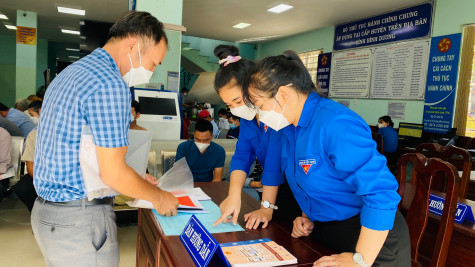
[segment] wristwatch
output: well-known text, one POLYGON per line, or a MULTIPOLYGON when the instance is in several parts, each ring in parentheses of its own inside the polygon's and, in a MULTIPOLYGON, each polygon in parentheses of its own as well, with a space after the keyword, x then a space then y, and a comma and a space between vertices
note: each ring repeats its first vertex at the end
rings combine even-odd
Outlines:
POLYGON ((353 261, 360 266, 366 267, 370 267, 364 260, 362 255, 360 253, 356 252, 353 255, 353 261))
POLYGON ((265 208, 271 208, 275 210, 279 209, 278 208, 276 205, 270 203, 269 201, 265 200, 266 201, 261 201, 261 205, 265 208))

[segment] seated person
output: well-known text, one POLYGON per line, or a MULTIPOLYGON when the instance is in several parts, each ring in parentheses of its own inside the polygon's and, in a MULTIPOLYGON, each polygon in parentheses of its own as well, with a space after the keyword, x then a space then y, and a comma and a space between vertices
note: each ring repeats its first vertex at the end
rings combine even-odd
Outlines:
POLYGON ((16 109, 12 108, 9 109, 8 107, 1 103, 0 104, 0 115, 5 118, 9 120, 18 126, 22 132, 24 137, 26 138, 33 128, 37 127, 36 126, 30 118, 22 112, 16 109))
POLYGON ((14 108, 22 112, 30 118, 35 124, 36 125, 38 124, 38 120, 36 117, 30 116, 32 115, 28 112, 28 108, 32 101, 28 99, 26 99, 20 98, 16 103, 14 108))
POLYGON ((387 159, 389 165, 395 165, 397 160, 396 156, 397 152, 398 144, 398 135, 397 131, 393 128, 394 124, 390 116, 383 116, 378 119, 378 125, 379 129, 377 133, 382 135, 383 139, 383 146, 384 154, 387 159))
POLYGON ((212 125, 212 133, 213 137, 217 138, 219 134, 219 130, 217 125, 211 116, 208 110, 201 110, 198 115, 198 119, 204 119, 210 121, 212 125))
POLYGON ((212 141, 213 137, 213 125, 206 119, 199 119, 196 124, 194 134, 194 140, 189 140, 180 144, 177 149, 175 162, 177 161, 184 157, 185 157, 188 164, 193 174, 194 180, 196 182, 218 182, 222 181, 223 170, 225 159, 225 149, 212 141))
POLYGON ((11 136, 17 136, 24 137, 22 132, 20 128, 15 124, 2 116, 0 116, 0 127, 4 128, 11 136))
POLYGON ((219 119, 218 128, 221 129, 230 129, 228 119, 229 118, 228 113, 225 109, 220 109, 218 113, 219 119))
POLYGON ((129 128, 129 129, 136 130, 146 130, 145 128, 138 125, 137 124, 137 120, 140 116, 141 108, 140 103, 135 100, 132 100, 131 107, 131 114, 132 112, 131 122, 129 128))
POLYGON ((9 181, 8 177, 3 177, 4 173, 6 173, 12 164, 12 158, 13 142, 10 134, 5 129, 0 127, 0 201, 1 201, 9 186, 9 181))
MULTIPOLYGON (((39 115, 41 111, 42 106, 42 102, 41 100, 37 100, 30 103, 27 110, 29 114, 31 117, 32 118, 36 120, 36 122, 35 124, 37 125, 39 121, 39 115)), ((36 129, 36 128, 37 127, 33 128, 36 129)))
POLYGON ((20 159, 26 163, 27 174, 23 175, 18 182, 13 187, 14 192, 18 195, 19 199, 26 205, 31 215, 32 208, 37 197, 37 194, 33 184, 33 176, 35 148, 36 142, 37 130, 35 129, 30 132, 27 138, 25 144, 25 148, 23 153, 20 159))
POLYGON ((238 139, 240 130, 240 118, 234 115, 230 115, 228 119, 229 123, 230 130, 228 132, 226 136, 226 139, 238 139))

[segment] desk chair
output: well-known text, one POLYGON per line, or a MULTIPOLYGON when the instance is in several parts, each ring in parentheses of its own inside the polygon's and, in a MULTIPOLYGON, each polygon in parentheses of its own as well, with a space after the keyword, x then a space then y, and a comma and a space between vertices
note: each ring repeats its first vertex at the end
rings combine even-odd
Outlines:
MULTIPOLYGON (((460 181, 456 168, 452 165, 437 158, 427 158, 423 155, 419 153, 410 153, 402 156, 399 165, 399 173, 398 177, 399 187, 398 192, 403 200, 405 190, 406 180, 406 168, 408 163, 412 163, 414 171, 412 180, 416 186, 416 192, 407 212, 406 221, 408 225, 411 244, 411 254, 412 266, 422 266, 418 258, 419 255, 418 250, 427 224, 429 213, 429 195, 433 185, 434 180, 442 177, 447 180, 447 189, 445 203, 431 261, 430 264, 431 267, 445 266, 445 263, 451 238, 457 205, 457 198, 459 189, 460 181)), ((401 208, 402 200, 399 204, 399 208, 401 208)))
MULTIPOLYGON (((423 154, 428 157, 438 158, 444 161, 448 161, 455 156, 462 157, 463 159, 463 171, 461 179, 459 194, 458 196, 462 198, 466 198, 467 191, 469 186, 471 171, 472 162, 472 158, 470 154, 467 150, 451 145, 447 146, 443 146, 436 143, 423 143, 416 147, 416 151, 423 154)), ((442 179, 440 182, 436 182, 434 189, 438 191, 445 192, 446 185, 445 184, 445 180, 442 179)))
POLYGON ((377 149, 380 154, 384 155, 383 142, 383 137, 382 135, 378 133, 372 132, 372 139, 376 142, 377 146, 377 149))
POLYGON ((10 187, 17 183, 19 181, 21 173, 20 172, 21 160, 21 156, 23 151, 24 141, 24 137, 12 136, 13 147, 12 156, 12 167, 14 168, 15 176, 11 178, 10 179, 10 187))

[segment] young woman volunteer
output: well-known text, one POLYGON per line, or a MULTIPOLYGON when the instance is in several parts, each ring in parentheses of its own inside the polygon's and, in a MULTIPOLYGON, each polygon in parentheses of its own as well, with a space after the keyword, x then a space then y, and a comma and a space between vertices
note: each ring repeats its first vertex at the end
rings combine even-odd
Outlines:
POLYGON ((214 53, 219 59, 220 66, 216 74, 214 86, 224 103, 229 107, 232 114, 241 118, 240 123, 240 132, 234 155, 231 162, 229 195, 220 205, 222 215, 214 224, 233 221, 236 225, 241 205, 241 193, 249 171, 256 157, 264 169, 261 181, 263 189, 261 209, 245 215, 246 227, 256 229, 262 222, 264 229, 272 217, 279 185, 284 181, 280 166, 281 134, 276 132, 260 123, 256 117, 256 108, 245 104, 242 97, 242 88, 246 88, 249 83, 251 71, 255 63, 249 60, 240 58, 238 47, 224 45, 216 46, 214 53))
POLYGON ((358 115, 349 109, 331 100, 319 96, 308 72, 299 58, 293 51, 287 51, 283 55, 265 58, 256 65, 249 87, 243 87, 245 102, 249 101, 257 107, 260 121, 277 131, 284 134, 281 157, 281 164, 293 193, 302 210, 302 215, 294 220, 292 236, 296 238, 310 235, 321 243, 339 254, 323 257, 315 262, 313 266, 410 266, 410 246, 407 226, 404 219, 397 209, 400 198, 397 192, 398 185, 396 180, 387 168, 384 156, 378 153, 367 123, 358 115))

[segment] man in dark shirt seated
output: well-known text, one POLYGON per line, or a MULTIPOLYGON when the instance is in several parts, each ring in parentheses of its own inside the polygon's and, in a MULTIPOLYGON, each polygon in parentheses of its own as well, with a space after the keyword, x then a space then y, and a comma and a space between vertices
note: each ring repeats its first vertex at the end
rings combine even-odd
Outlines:
POLYGON ((240 127, 240 118, 234 115, 230 115, 228 118, 229 125, 230 129, 227 134, 226 137, 226 139, 238 139, 239 135, 240 127))
POLYGON ((177 149, 176 158, 176 162, 182 158, 185 157, 188 164, 193 174, 194 180, 196 182, 218 182, 222 181, 223 170, 225 159, 225 149, 212 141, 213 135, 213 126, 208 120, 200 119, 196 124, 194 134, 194 140, 189 140, 180 144, 177 149))

